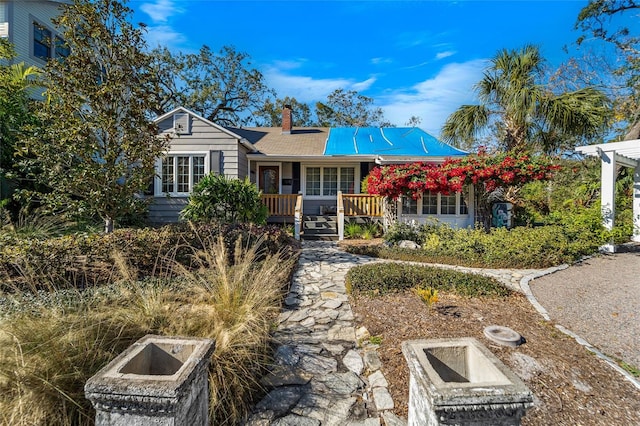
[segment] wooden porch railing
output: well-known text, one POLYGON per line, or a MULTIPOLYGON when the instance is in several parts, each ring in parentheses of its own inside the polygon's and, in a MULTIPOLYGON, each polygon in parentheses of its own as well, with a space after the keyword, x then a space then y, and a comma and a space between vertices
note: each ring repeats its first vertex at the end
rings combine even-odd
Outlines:
POLYGON ((295 213, 296 202, 299 194, 262 194, 262 203, 267 206, 270 216, 288 216, 293 217, 295 213))
POLYGON ((383 216, 383 198, 377 195, 363 194, 344 194, 342 195, 344 206, 344 212, 345 216, 374 216, 379 217, 383 216))

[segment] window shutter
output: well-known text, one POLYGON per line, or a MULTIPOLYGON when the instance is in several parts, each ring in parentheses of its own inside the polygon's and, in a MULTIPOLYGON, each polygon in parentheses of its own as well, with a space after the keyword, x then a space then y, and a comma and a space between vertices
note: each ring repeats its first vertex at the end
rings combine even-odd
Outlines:
POLYGON ((300 164, 300 162, 293 162, 292 165, 292 193, 297 195, 300 190, 300 178, 301 174, 300 169, 301 169, 300 164))
POLYGON ((222 152, 223 151, 210 151, 210 173, 221 174, 223 173, 222 152))
POLYGON ((174 119, 174 130, 176 134, 191 134, 190 123, 190 115, 187 113, 175 113, 173 117, 174 119))

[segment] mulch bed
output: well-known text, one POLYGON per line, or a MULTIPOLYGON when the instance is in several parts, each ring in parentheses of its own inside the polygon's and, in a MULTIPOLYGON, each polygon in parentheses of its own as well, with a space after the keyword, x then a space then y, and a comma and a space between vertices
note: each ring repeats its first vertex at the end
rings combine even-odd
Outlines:
POLYGON ((383 336, 379 354, 383 363, 383 370, 396 406, 395 413, 406 418, 407 414, 409 373, 401 348, 401 343, 406 340, 451 337, 475 337, 488 347, 496 356, 522 378, 534 394, 534 405, 523 419, 522 425, 640 425, 640 391, 605 363, 572 339, 559 331, 536 312, 524 296, 517 293, 505 298, 464 298, 441 292, 439 301, 430 309, 412 292, 405 293, 371 297, 360 295, 349 297, 359 326, 365 326, 373 336, 383 336), (506 348, 492 343, 483 336, 483 329, 491 324, 511 327, 526 339, 526 343, 516 348, 506 348))

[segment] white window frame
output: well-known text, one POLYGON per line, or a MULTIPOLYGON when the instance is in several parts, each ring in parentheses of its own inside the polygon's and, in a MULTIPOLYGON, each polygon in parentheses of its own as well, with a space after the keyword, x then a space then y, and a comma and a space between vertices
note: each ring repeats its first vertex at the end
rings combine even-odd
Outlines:
POLYGON ((204 174, 205 176, 210 173, 210 155, 208 151, 198 152, 173 152, 173 151, 166 154, 167 155, 156 160, 156 172, 154 190, 154 196, 159 197, 163 196, 186 197, 193 191, 193 157, 204 157, 204 174), (189 157, 189 192, 175 192, 177 191, 165 192, 162 191, 162 168, 163 160, 168 157, 174 157, 174 189, 176 188, 177 182, 177 170, 176 157, 189 157))
POLYGON ((354 168, 354 189, 357 190, 353 193, 360 194, 360 165, 352 163, 328 164, 316 163, 318 164, 311 163, 302 165, 301 176, 301 191, 305 199, 314 200, 329 200, 336 199, 337 195, 322 195, 324 188, 324 168, 337 168, 337 180, 338 178, 337 186, 337 190, 340 191, 340 184, 341 168, 354 168), (307 195, 307 168, 320 168, 320 195, 307 195))
MULTIPOLYGON (((439 217, 444 218, 469 217, 469 207, 467 208, 468 212, 465 214, 461 214, 460 210, 462 203, 462 197, 464 192, 456 192, 455 214, 443 214, 442 212, 441 193, 437 193, 437 205, 436 214, 422 214, 422 205, 423 197, 417 198, 417 214, 408 214, 402 213, 403 206, 402 202, 403 198, 408 196, 403 196, 398 199, 398 206, 397 204, 398 211, 402 217, 414 218, 423 217, 439 217)), ((468 200, 468 204, 472 202, 472 200, 468 200)))

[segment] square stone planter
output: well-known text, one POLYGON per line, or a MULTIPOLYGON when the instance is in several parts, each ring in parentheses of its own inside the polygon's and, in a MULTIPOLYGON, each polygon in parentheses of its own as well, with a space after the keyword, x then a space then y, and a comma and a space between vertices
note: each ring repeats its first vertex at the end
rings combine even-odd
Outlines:
POLYGON ((441 425, 491 425, 502 426, 519 424, 526 411, 532 404, 532 394, 523 382, 483 345, 474 338, 460 338, 405 341, 401 346, 410 371, 410 387, 408 421, 408 426, 441 425))
POLYGON ((92 403, 96 411, 96 425, 103 426, 172 425, 207 425, 209 396, 208 381, 208 365, 214 349, 214 340, 203 339, 147 335, 136 342, 87 381, 85 385, 85 395, 92 403))

